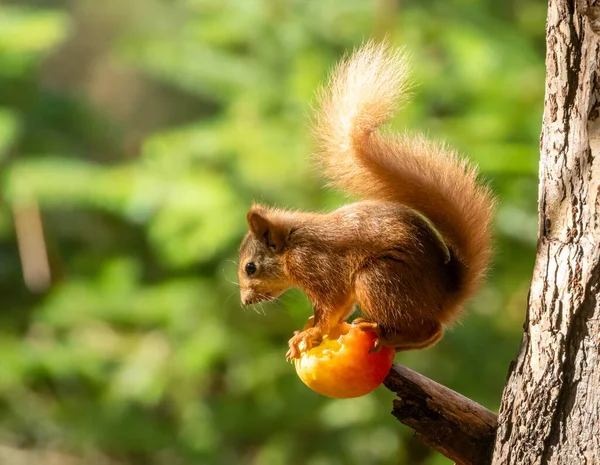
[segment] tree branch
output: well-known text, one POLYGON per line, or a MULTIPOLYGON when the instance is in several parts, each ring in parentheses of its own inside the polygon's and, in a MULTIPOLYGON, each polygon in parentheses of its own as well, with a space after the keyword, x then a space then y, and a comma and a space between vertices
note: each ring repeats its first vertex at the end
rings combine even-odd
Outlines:
POLYGON ((400 397, 393 402, 394 407, 392 413, 399 421, 415 430, 416 434, 421 440, 447 457, 455 461, 457 465, 482 465, 489 464, 497 426, 497 415, 473 401, 401 365, 394 364, 383 385, 400 397))

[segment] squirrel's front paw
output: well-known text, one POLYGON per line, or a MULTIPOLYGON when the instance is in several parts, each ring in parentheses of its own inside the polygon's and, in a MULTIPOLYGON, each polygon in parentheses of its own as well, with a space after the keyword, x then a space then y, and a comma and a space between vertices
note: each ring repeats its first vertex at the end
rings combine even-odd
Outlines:
POLYGON ((314 343, 320 343, 322 339, 321 329, 317 327, 312 327, 301 331, 295 331, 294 336, 288 341, 289 349, 286 355, 286 360, 291 360, 300 357, 302 351, 307 351, 311 349, 314 343))

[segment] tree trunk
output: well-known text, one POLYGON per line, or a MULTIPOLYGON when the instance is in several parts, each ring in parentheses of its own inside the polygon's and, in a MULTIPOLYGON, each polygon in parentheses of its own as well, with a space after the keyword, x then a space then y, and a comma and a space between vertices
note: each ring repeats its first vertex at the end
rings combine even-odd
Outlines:
POLYGON ((520 354, 511 367, 508 382, 503 394, 492 464, 600 464, 600 249, 600 36, 598 0, 550 0, 547 20, 546 89, 541 145, 539 211, 540 219, 538 251, 530 293, 527 318, 520 354))

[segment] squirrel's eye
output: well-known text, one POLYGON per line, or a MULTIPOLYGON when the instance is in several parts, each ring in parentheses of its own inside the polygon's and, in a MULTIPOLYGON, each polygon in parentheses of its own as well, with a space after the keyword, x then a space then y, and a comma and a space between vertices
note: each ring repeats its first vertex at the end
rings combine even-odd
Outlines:
POLYGON ((252 262, 248 262, 245 266, 245 270, 248 276, 250 276, 255 273, 257 269, 256 265, 252 262))

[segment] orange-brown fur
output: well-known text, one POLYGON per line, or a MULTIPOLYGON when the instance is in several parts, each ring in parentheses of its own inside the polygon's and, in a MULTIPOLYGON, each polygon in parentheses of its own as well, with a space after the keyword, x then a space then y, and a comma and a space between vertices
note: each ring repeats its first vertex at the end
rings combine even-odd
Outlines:
POLYGON ((477 170, 445 146, 428 141, 420 136, 383 135, 377 129, 391 118, 406 93, 406 61, 404 55, 386 45, 369 42, 336 68, 328 86, 320 95, 320 109, 313 127, 318 145, 318 158, 331 184, 364 199, 325 214, 290 211, 254 205, 248 213, 249 231, 240 248, 239 277, 243 302, 247 304, 276 297, 290 287, 297 287, 304 291, 314 305, 314 319, 291 339, 289 357, 298 356, 298 345, 315 343, 334 325, 348 317, 356 303, 366 316, 365 327, 378 327, 381 343, 403 350, 424 348, 438 341, 444 328, 458 317, 464 301, 478 289, 490 259, 490 229, 493 201, 488 189, 477 182, 477 170), (257 270, 249 276, 245 267, 251 261, 257 270))

